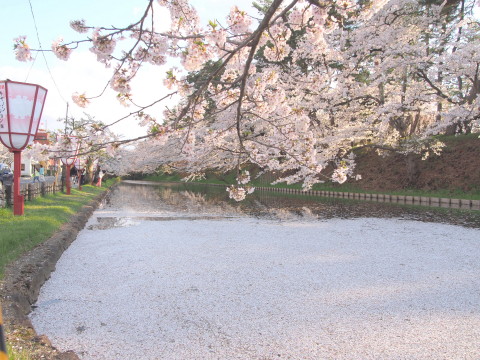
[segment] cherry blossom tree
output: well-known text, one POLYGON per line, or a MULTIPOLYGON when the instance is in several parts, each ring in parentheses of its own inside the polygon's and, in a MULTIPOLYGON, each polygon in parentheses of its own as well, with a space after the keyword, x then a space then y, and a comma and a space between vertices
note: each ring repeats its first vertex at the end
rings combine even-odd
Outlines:
MULTIPOLYGON (((251 189, 241 168, 246 164, 255 164, 263 169, 283 174, 277 181, 302 182, 305 189, 327 178, 341 183, 356 172, 352 148, 371 147, 381 151, 421 152, 426 158, 431 152, 438 153, 443 146, 431 137, 454 125, 454 131, 477 131, 480 114, 480 59, 479 24, 473 11, 478 2, 471 0, 274 0, 263 3, 259 17, 254 17, 234 6, 224 21, 211 20, 203 26, 194 8, 185 0, 157 0, 170 14, 170 29, 165 32, 155 31, 153 0, 149 0, 141 18, 125 28, 90 26, 83 20, 72 21, 71 26, 86 37, 81 41, 65 42, 60 39, 53 43, 52 50, 60 59, 67 60, 73 50, 85 43, 112 75, 109 84, 122 104, 133 106, 140 125, 149 128, 148 139, 137 142, 135 150, 121 151, 111 164, 120 175, 133 170, 152 171, 165 164, 192 174, 200 173, 208 169, 230 170, 238 168, 238 185, 229 189, 230 196, 240 201, 251 189), (130 83, 145 64, 163 65, 173 58, 179 59, 181 66, 167 72, 164 84, 172 93, 144 107, 136 106, 130 83), (181 98, 175 108, 166 108, 163 114, 150 114, 148 108, 174 94, 181 98), (327 165, 333 165, 333 171, 325 173, 327 165)), ((24 37, 18 37, 15 45, 16 57, 23 62, 31 59, 31 51, 24 37)), ((87 106, 96 96, 76 93, 72 99, 81 107, 87 106)))
POLYGON ((47 161, 53 158, 57 163, 57 172, 54 178, 58 178, 61 165, 60 159, 72 157, 77 153, 77 158, 80 158, 83 166, 86 170, 86 181, 93 179, 94 165, 111 161, 119 144, 118 138, 106 125, 89 114, 85 114, 85 117, 78 119, 69 116, 65 121, 65 130, 53 132, 49 134, 49 144, 35 143, 27 147, 24 151, 25 156, 29 157, 38 161, 47 161), (75 147, 71 142, 75 141, 75 147), (76 147, 78 142, 78 152, 76 147))
MULTIPOLYGON (((93 180, 94 168, 94 164, 103 163, 112 158, 115 153, 118 146, 118 136, 111 131, 103 122, 90 115, 85 112, 85 116, 79 119, 71 117, 67 118, 65 126, 65 133, 75 138, 79 143, 78 156, 81 160, 83 165, 86 170, 86 181, 93 180)), ((54 158, 67 157, 65 153, 69 149, 69 144, 64 141, 69 138, 61 136, 64 134, 56 134, 58 139, 50 149, 49 156, 54 158)))
POLYGON ((9 150, 9 149, 4 146, 2 145, 4 144, 0 144, 0 163, 5 163, 10 166, 13 164, 13 155, 9 150))

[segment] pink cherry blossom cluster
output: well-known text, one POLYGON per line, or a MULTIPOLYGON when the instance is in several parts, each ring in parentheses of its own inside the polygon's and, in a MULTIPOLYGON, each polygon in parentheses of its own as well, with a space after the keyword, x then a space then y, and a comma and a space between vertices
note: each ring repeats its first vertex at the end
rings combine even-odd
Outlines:
POLYGON ((223 29, 216 29, 216 27, 211 29, 211 31, 207 33, 205 37, 209 44, 210 44, 217 50, 219 54, 222 54, 222 50, 223 50, 226 44, 227 40, 227 31, 223 29))
POLYGON ((281 61, 290 54, 291 49, 289 45, 284 41, 278 41, 272 47, 268 46, 265 48, 264 55, 267 60, 273 62, 279 62, 281 61))
POLYGON ((144 127, 148 125, 155 124, 156 122, 155 118, 154 118, 150 115, 143 112, 141 112, 136 115, 138 121, 139 119, 139 125, 142 127, 144 127))
POLYGON ((46 144, 34 143, 29 146, 23 151, 23 156, 34 159, 37 161, 48 161, 51 155, 50 150, 50 146, 46 144))
POLYGON ((243 187, 239 187, 231 186, 226 189, 229 194, 229 196, 230 198, 235 200, 236 201, 241 201, 245 199, 246 195, 246 191, 243 187))
POLYGON ((342 167, 343 168, 335 169, 331 177, 334 182, 337 182, 341 184, 345 182, 347 179, 347 174, 346 176, 347 169, 342 167))
POLYGON ((237 6, 233 6, 230 11, 227 22, 229 26, 229 30, 236 34, 243 34, 248 32, 251 25, 252 21, 246 12, 241 10, 237 6))
POLYGON ((78 146, 80 141, 77 137, 73 137, 62 134, 57 136, 56 142, 52 143, 49 147, 50 151, 50 156, 56 158, 63 158, 65 159, 73 157, 78 153, 78 146))
POLYGON ((52 44, 52 50, 57 57, 61 60, 67 61, 69 58, 71 54, 72 50, 62 43, 63 43, 63 38, 60 37, 55 41, 52 44))
POLYGON ((26 41, 26 36, 18 36, 20 37, 14 39, 14 45, 15 55, 17 60, 20 61, 24 62, 33 60, 31 56, 31 52, 29 46, 26 44, 25 39, 26 41))
POLYGON ((70 27, 74 30, 79 33, 87 33, 89 28, 85 25, 85 20, 81 19, 83 20, 74 20, 70 22, 70 27))
POLYGON ((302 6, 300 6, 296 8, 292 11, 288 17, 288 22, 291 29, 296 30, 300 30, 305 27, 308 23, 312 15, 312 7, 305 4, 302 6))
POLYGON ((188 2, 188 0, 158 0, 159 5, 165 7, 170 11, 171 23, 171 30, 172 34, 177 35, 196 33, 200 33, 200 24, 199 17, 195 10, 188 2))
POLYGON ((115 39, 111 36, 106 35, 102 36, 100 33, 100 29, 96 28, 92 34, 92 46, 89 50, 97 55, 97 60, 103 63, 108 64, 110 58, 116 47, 116 43, 115 39))
POLYGON ((121 105, 126 106, 124 107, 129 107, 131 102, 131 94, 129 93, 121 93, 121 92, 117 94, 117 99, 121 105))
POLYGON ((167 89, 171 89, 176 87, 179 85, 179 81, 180 81, 178 78, 179 74, 177 69, 175 68, 171 68, 173 69, 168 70, 166 74, 167 75, 163 82, 164 86, 168 87, 167 88, 167 89))
POLYGON ((182 152, 188 156, 190 156, 194 154, 195 147, 196 143, 196 139, 195 132, 192 130, 187 130, 186 138, 184 142, 184 144, 182 148, 182 152))
POLYGON ((207 104, 208 103, 204 100, 194 105, 191 111, 193 119, 198 121, 203 119, 206 112, 207 104))
POLYGON ((80 93, 75 93, 72 95, 72 99, 76 105, 77 104, 80 107, 85 108, 90 102, 87 98, 85 94, 86 93, 78 94, 80 93))
POLYGON ((244 185, 249 183, 250 181, 250 174, 248 170, 243 170, 237 177, 237 183, 240 185, 244 185))
POLYGON ((117 68, 113 76, 110 81, 110 86, 113 90, 117 92, 117 99, 121 104, 125 106, 129 106, 129 102, 131 99, 131 88, 130 81, 138 68, 139 64, 135 62, 131 62, 129 68, 117 68))
POLYGON ((146 62, 150 63, 154 65, 164 65, 167 59, 168 43, 164 37, 147 32, 142 34, 141 39, 144 45, 137 48, 134 57, 135 61, 142 62, 146 62))
POLYGON ((121 68, 116 71, 110 82, 110 85, 113 90, 118 92, 121 93, 128 93, 131 91, 129 70, 125 69, 126 68, 121 68))
POLYGON ((182 63, 183 67, 188 71, 192 71, 199 70, 203 65, 207 61, 212 58, 212 47, 200 40, 194 40, 192 41, 188 41, 188 45, 187 49, 183 52, 182 63))

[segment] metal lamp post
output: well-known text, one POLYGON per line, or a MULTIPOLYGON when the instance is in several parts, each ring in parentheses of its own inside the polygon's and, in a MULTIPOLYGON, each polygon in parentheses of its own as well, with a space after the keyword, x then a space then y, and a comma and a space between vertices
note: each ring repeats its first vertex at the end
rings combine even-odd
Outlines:
POLYGON ((14 155, 14 185, 13 189, 14 215, 24 215, 24 200, 20 193, 21 159, 21 151, 27 146, 32 143, 37 132, 43 110, 46 97, 48 90, 39 85, 8 80, 0 81, 0 140, 14 155))
POLYGON ((71 194, 71 182, 70 175, 71 167, 75 162, 78 152, 80 144, 78 140, 75 136, 64 135, 59 137, 63 148, 62 150, 63 154, 61 158, 62 163, 66 166, 66 194, 69 195, 71 194))

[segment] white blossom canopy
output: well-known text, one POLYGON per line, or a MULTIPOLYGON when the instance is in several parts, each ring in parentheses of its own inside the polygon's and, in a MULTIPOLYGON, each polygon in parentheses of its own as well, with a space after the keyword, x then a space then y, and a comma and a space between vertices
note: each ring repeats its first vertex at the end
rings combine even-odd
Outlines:
MULTIPOLYGON (((73 28, 87 37, 83 40, 69 43, 59 39, 53 43, 52 50, 60 59, 67 60, 73 49, 85 43, 112 75, 109 85, 118 93, 117 99, 125 105, 135 104, 130 83, 143 64, 164 65, 172 58, 180 59, 181 66, 167 72, 163 85, 182 98, 175 108, 166 108, 164 114, 148 114, 149 106, 134 108, 140 126, 148 126, 150 133, 147 138, 136 143, 135 150, 122 151, 110 162, 111 171, 123 174, 133 171, 152 171, 166 164, 190 173, 198 173, 210 169, 229 170, 249 162, 284 175, 278 181, 303 182, 305 189, 327 177, 342 183, 354 173, 354 158, 351 151, 356 147, 367 146, 383 151, 394 150, 423 152, 424 156, 441 149, 441 144, 431 141, 431 136, 452 128, 456 131, 477 131, 480 114, 480 48, 479 23, 473 12, 479 4, 472 0, 279 0, 265 1, 257 19, 234 6, 223 23, 211 21, 202 25, 195 10, 186 0, 158 0, 159 4, 170 11, 171 29, 162 33, 153 30, 153 0, 149 0, 141 18, 126 28, 88 26, 84 20, 70 22, 73 28), (321 172, 330 164, 334 170, 327 174, 321 172)), ((22 61, 31 59, 30 50, 24 37, 16 40, 16 57, 22 61)), ((229 190, 233 197, 241 198, 252 189, 246 189, 240 172, 239 185, 229 190)), ((84 108, 93 99, 86 94, 74 94, 72 99, 84 108)))

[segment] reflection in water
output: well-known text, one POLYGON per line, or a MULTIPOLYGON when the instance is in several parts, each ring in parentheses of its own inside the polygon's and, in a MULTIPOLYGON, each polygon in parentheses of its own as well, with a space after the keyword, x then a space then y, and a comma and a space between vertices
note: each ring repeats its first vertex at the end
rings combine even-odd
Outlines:
POLYGON ((103 230, 112 228, 117 227, 125 227, 129 226, 138 225, 142 221, 163 221, 186 220, 194 221, 197 220, 222 220, 227 219, 232 217, 218 216, 181 216, 183 217, 175 216, 136 216, 134 217, 96 217, 97 223, 87 226, 87 230, 103 230))
MULTIPOLYGON (((116 208, 126 212, 133 212, 138 219, 139 214, 145 214, 148 219, 154 212, 154 217, 180 217, 185 218, 212 217, 257 217, 284 220, 312 220, 317 219, 373 217, 378 218, 395 218, 433 222, 438 222, 480 228, 480 212, 468 210, 437 208, 389 203, 382 203, 292 194, 283 194, 272 192, 256 192, 240 203, 230 199, 224 187, 190 183, 180 184, 149 184, 128 182, 119 184, 112 192, 107 201, 107 208, 116 208)), ((110 226, 127 226, 112 217, 102 221, 111 222, 110 226)), ((135 217, 131 217, 125 221, 135 221, 135 217)))

